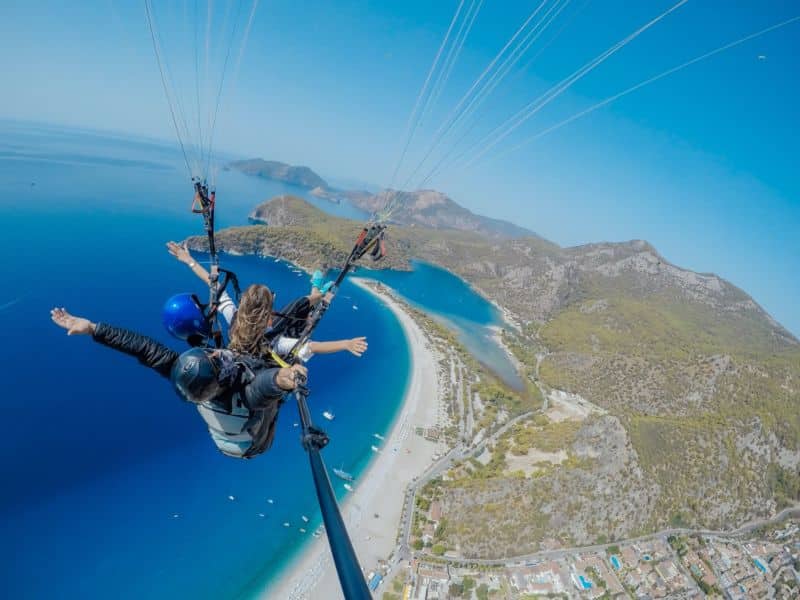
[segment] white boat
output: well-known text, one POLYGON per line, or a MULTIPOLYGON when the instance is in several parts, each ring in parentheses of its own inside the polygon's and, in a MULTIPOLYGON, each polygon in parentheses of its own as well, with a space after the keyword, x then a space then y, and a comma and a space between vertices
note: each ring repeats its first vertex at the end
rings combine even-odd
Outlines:
POLYGON ((299 531, 302 533, 306 533, 306 530, 304 528, 300 528, 299 531))
POLYGON ((372 451, 378 453, 380 452, 380 450, 377 446, 373 445, 372 444, 371 449, 372 451))
POLYGON ((291 527, 290 526, 289 522, 285 522, 284 521, 283 526, 289 528, 287 527, 291 527))
POLYGON ((381 435, 377 433, 374 433, 373 436, 374 437, 379 440, 383 440, 385 439, 384 436, 381 435))
POLYGON ((274 500, 270 498, 266 500, 270 504, 274 504, 274 500))
POLYGON ((353 481, 354 477, 349 473, 340 468, 334 468, 333 473, 338 477, 346 481, 353 481))
POLYGON ((309 520, 307 516, 303 515, 301 517, 304 522, 307 523, 309 522, 309 520))
POLYGON ((347 491, 353 491, 353 487, 348 483, 346 483, 345 482, 344 487, 347 491))
POLYGON ((326 410, 322 413, 324 418, 325 418, 330 421, 334 420, 335 419, 335 415, 331 412, 326 410))
POLYGON ((265 514, 263 513, 258 513, 258 515, 260 518, 264 518, 265 516, 265 514))
POLYGON ((231 495, 229 495, 228 498, 230 501, 234 501, 235 500, 235 496, 231 495))
POLYGON ((276 258, 275 257, 274 262, 280 262, 280 258, 276 258))
POLYGON ((352 308, 357 311, 358 310, 358 306, 354 304, 352 308))

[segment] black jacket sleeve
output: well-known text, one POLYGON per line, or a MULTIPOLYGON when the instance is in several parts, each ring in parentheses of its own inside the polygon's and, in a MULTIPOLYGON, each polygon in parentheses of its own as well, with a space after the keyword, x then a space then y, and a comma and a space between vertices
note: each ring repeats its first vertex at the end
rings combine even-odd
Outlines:
POLYGON ((169 378, 172 367, 179 354, 153 339, 138 333, 104 323, 98 323, 92 336, 95 341, 101 344, 137 358, 140 363, 154 370, 164 377, 169 378))
POLYGON ((245 388, 244 393, 247 406, 252 410, 263 409, 271 406, 288 392, 280 388, 276 382, 276 378, 279 368, 268 368, 259 371, 254 379, 245 388))

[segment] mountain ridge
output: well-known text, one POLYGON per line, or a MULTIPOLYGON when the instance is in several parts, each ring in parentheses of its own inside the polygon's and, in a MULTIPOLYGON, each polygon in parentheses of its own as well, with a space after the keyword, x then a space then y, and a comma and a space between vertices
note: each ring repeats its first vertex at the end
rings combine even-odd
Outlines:
POLYGON ((542 237, 533 231, 510 222, 477 214, 462 206, 443 193, 433 190, 402 191, 398 190, 386 190, 376 193, 360 190, 343 190, 332 187, 320 176, 308 167, 290 165, 277 161, 269 161, 259 158, 229 162, 228 167, 249 175, 288 183, 308 189, 312 195, 336 203, 346 200, 356 207, 372 215, 384 210, 390 202, 393 206, 388 221, 409 226, 422 225, 439 229, 452 229, 464 231, 472 231, 497 238, 542 237))

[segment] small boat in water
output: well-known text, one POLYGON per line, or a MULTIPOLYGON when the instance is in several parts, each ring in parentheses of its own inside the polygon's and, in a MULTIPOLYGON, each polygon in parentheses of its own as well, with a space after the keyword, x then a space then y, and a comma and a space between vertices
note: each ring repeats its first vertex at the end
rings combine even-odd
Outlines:
POLYGON ((308 517, 304 515, 302 515, 301 518, 305 523, 308 523, 309 521, 308 517))
POLYGON ((228 498, 231 501, 235 501, 235 496, 231 495, 229 495, 228 498))
POLYGON ((304 528, 300 528, 299 531, 302 533, 306 533, 306 530, 304 528))
POLYGON ((373 452, 380 453, 380 450, 377 446, 373 445, 372 444, 371 449, 373 452))
POLYGON ((344 486, 344 488, 348 491, 352 492, 353 491, 353 487, 348 483, 345 483, 344 486))
POLYGON ((324 418, 325 418, 330 421, 334 420, 335 419, 335 415, 330 411, 327 411, 327 410, 322 413, 324 418))
POLYGON ((266 500, 270 504, 274 504, 274 500, 270 498, 266 500))
POLYGON ((334 468, 333 473, 338 477, 346 481, 353 481, 354 477, 349 473, 340 468, 334 468))
POLYGON ((291 527, 290 526, 289 522, 285 522, 284 521, 283 526, 289 528, 287 527, 291 527))
POLYGON ((358 306, 354 304, 352 308, 357 311, 358 310, 358 306))
POLYGON ((385 439, 384 436, 381 435, 377 433, 374 433, 373 436, 374 437, 379 440, 383 440, 385 439))

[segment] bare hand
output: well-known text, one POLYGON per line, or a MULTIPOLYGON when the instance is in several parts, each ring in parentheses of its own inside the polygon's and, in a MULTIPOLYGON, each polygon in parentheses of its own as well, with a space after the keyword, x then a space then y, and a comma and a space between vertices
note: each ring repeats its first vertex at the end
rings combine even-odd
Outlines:
POLYGON ((290 367, 286 367, 279 370, 275 380, 278 386, 287 391, 296 389, 298 374, 305 378, 307 375, 307 369, 301 365, 297 364, 290 367))
POLYGON ((346 344, 346 349, 352 354, 357 357, 361 357, 363 353, 367 351, 368 345, 365 337, 359 337, 348 340, 346 344))
POLYGON ((194 261, 186 246, 185 245, 181 245, 173 241, 171 241, 166 244, 168 250, 170 254, 185 264, 190 264, 194 261))
POLYGON ((74 316, 69 313, 63 308, 53 308, 51 311, 51 319, 57 325, 67 330, 67 335, 90 335, 94 333, 96 325, 87 319, 74 316))

